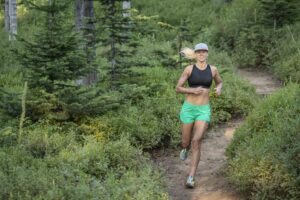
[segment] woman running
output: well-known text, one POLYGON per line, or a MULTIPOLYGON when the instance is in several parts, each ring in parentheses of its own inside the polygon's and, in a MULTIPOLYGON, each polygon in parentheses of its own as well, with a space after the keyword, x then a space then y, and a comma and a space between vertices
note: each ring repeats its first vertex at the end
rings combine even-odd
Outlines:
POLYGON ((194 177, 200 160, 201 146, 201 141, 210 121, 211 115, 211 110, 209 102, 209 98, 210 88, 214 79, 216 85, 214 93, 218 96, 221 94, 222 84, 222 80, 216 67, 211 65, 207 64, 208 51, 208 47, 205 43, 200 43, 195 46, 194 50, 186 48, 180 52, 187 58, 196 60, 195 64, 187 66, 184 70, 176 86, 176 92, 185 94, 185 100, 182 106, 180 114, 182 137, 182 149, 180 153, 180 159, 183 160, 187 159, 188 153, 188 149, 191 149, 191 160, 189 174, 186 183, 186 187, 190 188, 194 188, 195 184, 195 180, 194 177), (183 87, 187 80, 189 87, 183 87))

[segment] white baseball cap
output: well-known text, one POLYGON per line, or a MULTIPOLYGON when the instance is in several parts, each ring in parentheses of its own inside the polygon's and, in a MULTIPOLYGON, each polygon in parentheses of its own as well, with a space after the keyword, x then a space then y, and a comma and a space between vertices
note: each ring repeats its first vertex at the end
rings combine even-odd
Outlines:
POLYGON ((200 44, 195 45, 194 51, 200 50, 204 50, 208 51, 208 47, 207 44, 203 43, 198 43, 200 44))

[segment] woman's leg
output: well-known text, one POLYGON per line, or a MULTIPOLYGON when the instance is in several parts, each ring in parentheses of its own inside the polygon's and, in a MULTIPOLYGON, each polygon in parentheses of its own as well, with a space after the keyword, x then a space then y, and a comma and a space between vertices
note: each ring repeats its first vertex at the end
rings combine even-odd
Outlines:
POLYGON ((200 160, 201 150, 201 141, 206 130, 207 130, 208 124, 207 122, 200 120, 196 120, 194 123, 194 135, 191 144, 192 155, 191 158, 191 166, 189 175, 192 176, 194 176, 200 160))
POLYGON ((182 148, 189 148, 187 147, 191 144, 190 143, 192 132, 193 127, 194 123, 185 124, 183 123, 181 124, 182 136, 182 142, 181 144, 182 148))

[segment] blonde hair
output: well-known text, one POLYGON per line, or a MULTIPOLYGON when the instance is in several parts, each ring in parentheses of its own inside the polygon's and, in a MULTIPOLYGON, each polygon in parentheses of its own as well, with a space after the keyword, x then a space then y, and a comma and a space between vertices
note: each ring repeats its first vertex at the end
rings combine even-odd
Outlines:
POLYGON ((189 48, 183 48, 179 53, 184 57, 190 60, 192 60, 196 59, 196 55, 193 49, 189 48))

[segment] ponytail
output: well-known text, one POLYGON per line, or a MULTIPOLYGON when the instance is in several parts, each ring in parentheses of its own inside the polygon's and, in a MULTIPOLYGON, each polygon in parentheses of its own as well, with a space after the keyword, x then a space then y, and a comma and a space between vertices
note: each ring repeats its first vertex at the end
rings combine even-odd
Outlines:
POLYGON ((183 48, 180 52, 181 55, 190 60, 196 59, 196 55, 193 49, 187 48, 183 48))

